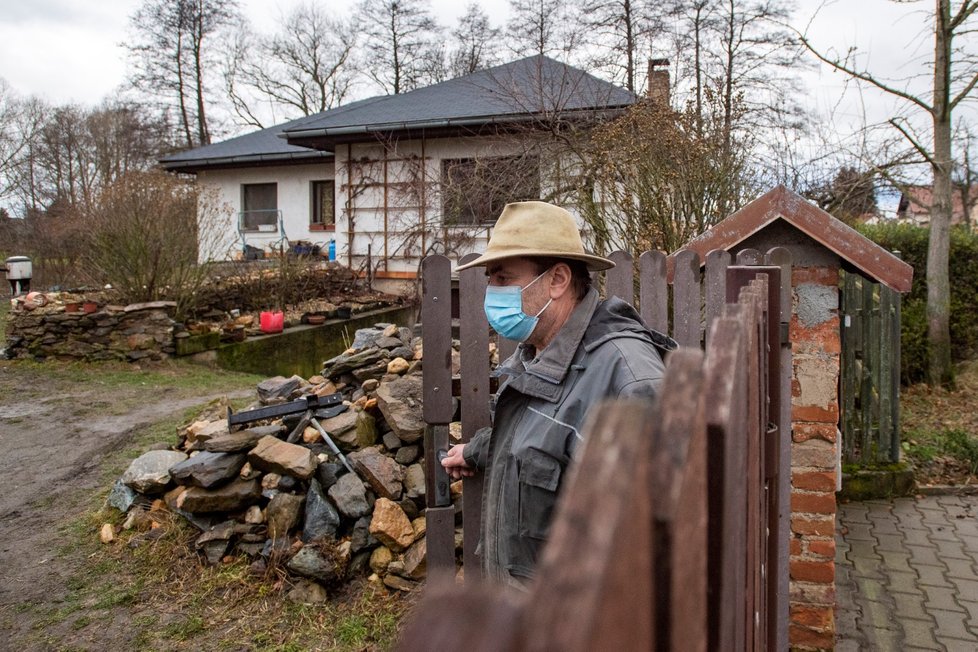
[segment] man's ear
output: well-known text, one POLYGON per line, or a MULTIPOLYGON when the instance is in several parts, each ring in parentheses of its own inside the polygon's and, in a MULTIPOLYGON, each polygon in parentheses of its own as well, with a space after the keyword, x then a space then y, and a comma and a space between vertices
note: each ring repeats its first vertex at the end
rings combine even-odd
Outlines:
POLYGON ((553 273, 550 285, 550 295, 552 299, 559 299, 571 290, 572 278, 572 273, 568 264, 559 261, 553 268, 553 273))

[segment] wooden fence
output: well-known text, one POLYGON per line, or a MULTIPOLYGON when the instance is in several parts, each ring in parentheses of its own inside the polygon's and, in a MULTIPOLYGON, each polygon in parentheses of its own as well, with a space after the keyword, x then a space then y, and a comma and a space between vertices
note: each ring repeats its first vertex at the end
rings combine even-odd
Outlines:
POLYGON ((855 272, 844 272, 842 279, 842 341, 841 372, 842 452, 844 461, 862 464, 888 464, 900 461, 900 415, 899 411, 901 294, 881 284, 872 282, 855 272))
MULTIPOLYGON (((764 256, 750 250, 739 253, 734 266, 727 252, 711 252, 702 267, 695 252, 679 252, 673 259, 671 295, 666 255, 647 251, 638 260, 638 309, 648 324, 675 337, 684 348, 670 356, 659 402, 607 403, 590 414, 587 442, 569 480, 530 596, 517 597, 478 584, 479 566, 475 553, 481 518, 481 475, 463 482, 464 561, 467 592, 436 587, 455 577, 454 521, 448 478, 438 462, 438 451, 448 448, 448 430, 459 400, 463 442, 489 422, 489 329, 481 307, 486 280, 482 269, 463 270, 459 279, 460 375, 452 377, 451 261, 436 255, 423 263, 424 411, 426 433, 428 597, 403 637, 403 649, 446 649, 450 644, 489 650, 532 649, 786 649, 787 643, 790 403, 790 350, 785 337, 790 310, 790 261, 786 250, 776 248, 764 256), (503 632, 491 625, 506 622, 503 632)), ((633 302, 636 284, 632 257, 620 252, 611 255, 617 264, 604 278, 605 292, 633 302)))

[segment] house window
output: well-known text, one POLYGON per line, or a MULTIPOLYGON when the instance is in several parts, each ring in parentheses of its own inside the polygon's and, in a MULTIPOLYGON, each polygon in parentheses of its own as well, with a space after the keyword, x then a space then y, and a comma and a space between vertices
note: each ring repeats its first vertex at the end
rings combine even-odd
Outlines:
POLYGON ((273 232, 278 231, 277 183, 263 183, 259 184, 242 184, 242 209, 240 217, 240 228, 245 231, 252 231, 273 232))
POLYGON ((536 157, 526 156, 505 157, 454 159, 442 159, 442 212, 445 225, 475 225, 493 223, 498 217, 506 203, 540 198, 539 162, 536 157))
POLYGON ((333 180, 326 180, 322 181, 312 181, 311 198, 312 203, 310 215, 310 230, 331 230, 335 228, 335 184, 333 180))

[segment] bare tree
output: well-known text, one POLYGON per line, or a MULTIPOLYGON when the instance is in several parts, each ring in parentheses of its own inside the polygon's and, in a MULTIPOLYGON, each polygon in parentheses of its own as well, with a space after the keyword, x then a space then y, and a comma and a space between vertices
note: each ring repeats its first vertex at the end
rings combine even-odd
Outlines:
POLYGON ((641 74, 644 69, 646 56, 652 51, 652 35, 661 29, 662 12, 647 0, 603 0, 597 3, 586 0, 581 0, 579 10, 586 26, 582 39, 592 53, 589 63, 594 68, 607 71, 611 80, 621 81, 629 91, 638 92, 641 86, 641 74))
POLYGON ((440 45, 438 39, 441 28, 433 18, 426 0, 364 0, 359 9, 359 20, 365 41, 365 66, 368 76, 388 94, 398 94, 424 85, 445 74, 440 45))
POLYGON ((209 80, 208 71, 216 68, 216 50, 212 47, 221 31, 231 24, 238 11, 235 0, 143 0, 143 4, 130 19, 132 41, 127 45, 135 70, 130 82, 139 90, 158 99, 162 106, 175 108, 179 117, 182 134, 187 147, 209 144, 211 140, 211 129, 207 119, 209 80))
POLYGON ((271 36, 255 37, 249 24, 242 22, 238 27, 232 45, 228 50, 224 74, 226 88, 236 114, 244 123, 261 128, 265 128, 258 106, 269 105, 282 114, 272 118, 275 122, 318 113, 341 104, 348 94, 354 82, 353 52, 356 40, 354 25, 349 21, 333 18, 319 5, 308 2, 297 6, 284 18, 279 30, 271 36))
POLYGON ((450 76, 457 77, 499 64, 499 52, 501 48, 501 29, 491 26, 488 16, 478 4, 470 2, 465 13, 460 17, 456 26, 452 31, 452 43, 449 53, 448 67, 450 76))
POLYGON ((578 23, 577 19, 570 14, 571 10, 567 0, 510 0, 511 15, 507 25, 507 40, 510 50, 517 56, 543 55, 565 60, 569 59, 576 51, 580 44, 580 33, 574 28, 578 23))
POLYGON ((904 80, 893 82, 870 71, 853 59, 854 49, 850 49, 844 56, 818 49, 804 33, 800 35, 803 45, 819 60, 848 75, 908 104, 912 108, 929 116, 931 125, 930 144, 914 130, 909 121, 899 118, 891 118, 889 124, 902 134, 931 170, 933 181, 930 230, 926 276, 927 285, 928 357, 928 381, 934 385, 953 385, 950 332, 950 291, 948 263, 952 206, 952 116, 954 111, 974 90, 978 82, 978 59, 961 50, 955 39, 975 31, 976 0, 963 0, 955 4, 950 0, 935 0, 933 12, 927 15, 934 35, 934 58, 929 63, 932 82, 930 94, 912 92, 904 80))

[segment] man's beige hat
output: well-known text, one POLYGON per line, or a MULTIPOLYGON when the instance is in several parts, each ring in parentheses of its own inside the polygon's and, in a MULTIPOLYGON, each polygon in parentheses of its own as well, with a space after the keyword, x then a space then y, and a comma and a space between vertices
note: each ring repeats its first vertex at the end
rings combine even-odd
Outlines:
POLYGON ((506 205, 496 223, 485 252, 475 260, 455 268, 461 270, 476 266, 484 266, 491 262, 510 257, 553 257, 585 261, 589 270, 596 271, 612 268, 615 264, 611 260, 586 253, 574 218, 567 210, 545 202, 537 201, 512 202, 506 205))

